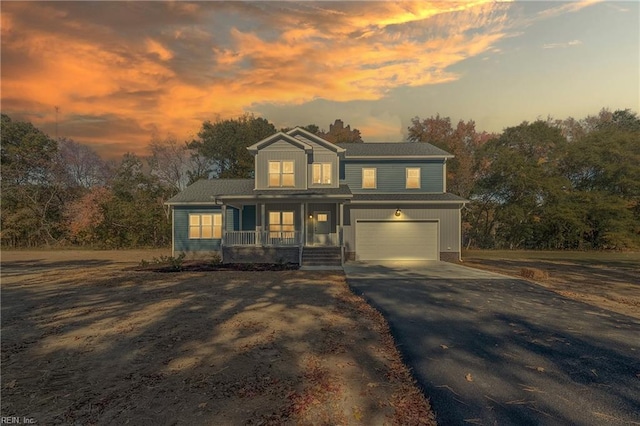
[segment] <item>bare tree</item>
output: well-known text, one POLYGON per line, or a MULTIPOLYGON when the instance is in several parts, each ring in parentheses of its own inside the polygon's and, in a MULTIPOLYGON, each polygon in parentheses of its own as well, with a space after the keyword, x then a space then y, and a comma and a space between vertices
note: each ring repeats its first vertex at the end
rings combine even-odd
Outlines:
POLYGON ((151 173, 157 177, 161 183, 172 189, 172 191, 177 193, 186 187, 189 183, 190 172, 194 169, 194 163, 192 150, 183 142, 178 142, 177 138, 173 135, 169 135, 164 139, 154 136, 149 146, 151 153, 149 160, 149 164, 151 168, 151 173))
POLYGON ((58 141, 58 157, 59 169, 65 184, 72 187, 79 187, 88 188, 105 185, 109 179, 111 172, 107 164, 94 150, 87 146, 66 138, 60 138, 58 141))

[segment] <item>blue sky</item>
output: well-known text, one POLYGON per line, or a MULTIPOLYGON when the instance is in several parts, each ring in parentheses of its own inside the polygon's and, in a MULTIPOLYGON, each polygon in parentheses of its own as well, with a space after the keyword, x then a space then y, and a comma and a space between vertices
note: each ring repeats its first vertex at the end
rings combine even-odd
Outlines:
POLYGON ((143 153, 153 134, 174 134, 181 140, 195 136, 203 120, 236 117, 246 112, 262 116, 280 127, 314 124, 326 129, 337 118, 360 130, 365 141, 403 141, 411 118, 439 114, 455 120, 475 120, 477 129, 493 132, 541 117, 582 118, 603 108, 640 110, 640 4, 636 2, 557 2, 553 1, 499 2, 480 0, 471 2, 128 2, 2 2, 2 111, 14 119, 30 120, 53 136, 58 105, 59 134, 90 145, 107 156, 129 151, 143 153))

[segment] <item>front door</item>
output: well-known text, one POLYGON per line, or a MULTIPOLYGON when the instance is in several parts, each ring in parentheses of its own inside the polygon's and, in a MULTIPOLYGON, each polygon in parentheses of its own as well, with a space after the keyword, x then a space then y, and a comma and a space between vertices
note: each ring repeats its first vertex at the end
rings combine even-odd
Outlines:
POLYGON ((313 234, 314 238, 313 241, 314 245, 331 245, 330 232, 330 227, 331 221, 330 212, 314 212, 314 223, 313 234))

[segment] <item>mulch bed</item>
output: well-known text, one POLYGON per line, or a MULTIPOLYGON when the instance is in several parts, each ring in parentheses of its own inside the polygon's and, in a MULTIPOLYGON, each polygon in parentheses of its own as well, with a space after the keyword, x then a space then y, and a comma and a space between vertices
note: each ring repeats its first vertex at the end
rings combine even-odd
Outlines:
POLYGON ((168 264, 154 264, 140 265, 125 269, 130 270, 149 272, 174 273, 177 272, 197 272, 220 271, 277 271, 298 270, 300 265, 291 263, 270 263, 264 264, 242 263, 228 263, 226 264, 201 261, 185 261, 179 266, 168 264))

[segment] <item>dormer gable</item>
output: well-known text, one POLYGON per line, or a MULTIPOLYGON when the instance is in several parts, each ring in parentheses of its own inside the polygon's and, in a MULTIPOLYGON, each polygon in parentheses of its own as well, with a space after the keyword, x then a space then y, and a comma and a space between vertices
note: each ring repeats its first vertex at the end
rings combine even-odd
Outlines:
POLYGON ((288 131, 287 134, 308 144, 309 142, 317 144, 329 150, 338 154, 345 152, 345 149, 318 136, 306 130, 299 127, 293 129, 288 131))
POLYGON ((298 148, 303 149, 307 153, 312 152, 313 148, 310 144, 307 143, 283 132, 278 132, 246 148, 253 154, 257 154, 259 150, 264 149, 278 143, 286 149, 287 149, 287 145, 298 148))

